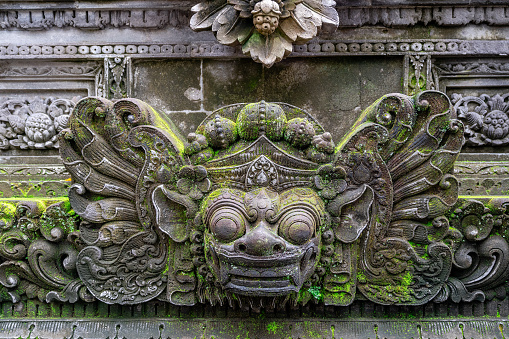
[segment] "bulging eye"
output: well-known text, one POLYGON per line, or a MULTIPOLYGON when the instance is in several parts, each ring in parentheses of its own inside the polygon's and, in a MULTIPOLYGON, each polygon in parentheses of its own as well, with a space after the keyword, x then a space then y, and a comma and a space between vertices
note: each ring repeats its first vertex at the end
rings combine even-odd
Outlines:
POLYGON ((221 208, 212 213, 210 220, 210 230, 213 234, 216 239, 222 242, 230 242, 238 238, 244 234, 245 230, 245 220, 242 214, 238 210, 231 208, 221 208))
POLYGON ((311 239, 315 231, 315 219, 306 211, 299 210, 295 210, 286 214, 281 220, 279 226, 279 233, 283 238, 292 243, 296 245, 301 245, 305 243, 311 239))

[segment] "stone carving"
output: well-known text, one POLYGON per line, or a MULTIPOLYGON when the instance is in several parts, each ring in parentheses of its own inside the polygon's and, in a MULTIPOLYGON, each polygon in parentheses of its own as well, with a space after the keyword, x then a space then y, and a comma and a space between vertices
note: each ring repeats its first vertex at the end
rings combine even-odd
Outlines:
POLYGON ((351 304, 359 294, 378 304, 420 305, 427 302, 488 300, 505 296, 509 262, 504 256, 509 250, 506 240, 507 202, 501 198, 485 204, 474 200, 457 202, 458 182, 450 173, 464 141, 462 123, 451 118, 452 108, 447 96, 437 91, 424 91, 412 97, 399 94, 385 95, 362 114, 350 133, 336 146, 327 132, 305 111, 284 103, 235 104, 219 109, 185 139, 147 104, 135 99, 120 99, 114 103, 104 98, 81 99, 70 118, 70 127, 61 133, 60 150, 64 164, 74 181, 69 193, 70 204, 81 219, 80 225, 65 202, 45 208, 35 203, 3 204, 0 258, 1 295, 17 302, 22 294, 48 301, 55 299, 68 302, 97 299, 110 304, 137 304, 156 298, 179 306, 200 303, 239 305, 257 310, 313 301, 345 306, 351 304))
POLYGON ((99 63, 95 62, 87 62, 79 64, 66 64, 54 65, 47 62, 42 65, 40 64, 31 64, 30 66, 22 65, 4 65, 0 66, 0 76, 7 77, 36 77, 59 76, 95 76, 101 67, 99 63))
POLYGON ((369 6, 352 6, 352 3, 346 0, 337 0, 337 7, 341 26, 350 26, 383 25, 389 27, 421 24, 426 25, 430 23, 447 26, 464 25, 471 23, 487 23, 491 25, 506 25, 509 21, 509 16, 497 6, 486 6, 470 4, 470 6, 422 6, 403 7, 392 2, 383 1, 377 5, 369 6))
MULTIPOLYGON (((502 299, 506 297, 507 281, 509 270, 509 245, 506 240, 508 219, 507 210, 509 201, 503 198, 490 200, 485 204, 475 200, 464 200, 455 208, 450 218, 450 227, 461 232, 464 240, 455 244, 457 248, 453 260, 453 270, 448 281, 435 301, 441 301, 450 298, 455 302, 476 300, 480 301, 489 300, 495 297, 502 299)), ((449 224, 448 220, 443 218, 442 222, 449 224)))
POLYGON ((419 92, 424 90, 435 89, 435 84, 433 83, 433 79, 431 69, 431 57, 428 55, 406 55, 404 62, 404 69, 405 75, 403 84, 406 94, 413 95, 419 92))
MULTIPOLYGON (((162 5, 148 4, 138 1, 129 1, 122 10, 112 10, 110 5, 92 4, 88 9, 70 8, 64 5, 50 9, 44 8, 19 9, 14 6, 8 10, 0 10, 0 29, 6 29, 41 30, 55 28, 73 27, 83 29, 100 29, 121 27, 159 29, 170 27, 183 27, 189 24, 188 8, 197 2, 193 1, 182 1, 162 5)), ((348 1, 335 1, 341 27, 354 27, 376 25, 382 25, 388 27, 401 26, 426 25, 430 23, 441 26, 462 26, 470 23, 494 25, 505 25, 509 23, 509 18, 502 7, 473 4, 466 6, 460 3, 456 5, 452 4, 437 7, 421 5, 410 7, 389 1, 380 1, 377 6, 366 6, 348 1)))
POLYGON ((454 169, 454 173, 459 182, 459 194, 465 196, 480 196, 485 195, 490 196, 504 196, 509 190, 509 164, 506 162, 482 161, 463 161, 461 162, 456 162, 454 169))
MULTIPOLYGON (((34 58, 46 58, 53 55, 61 55, 70 56, 81 55, 92 58, 98 54, 124 54, 141 56, 152 55, 181 58, 186 57, 217 56, 242 56, 241 51, 235 46, 228 46, 212 42, 194 41, 190 40, 174 44, 154 44, 150 45, 142 44, 96 45, 55 45, 45 46, 33 45, 29 46, 25 45, 0 45, 0 55, 13 58, 22 55, 29 55, 34 58), (43 48, 44 54, 37 53, 39 48, 43 48)), ((506 46, 504 41, 492 41, 489 50, 484 46, 485 42, 451 40, 435 41, 407 41, 395 40, 391 42, 367 41, 321 40, 320 42, 314 41, 293 46, 294 54, 304 53, 305 56, 324 55, 346 55, 350 54, 354 55, 363 54, 371 55, 378 53, 393 55, 405 55, 409 52, 425 52, 429 54, 439 54, 462 55, 468 53, 477 53, 490 54, 490 50, 504 51, 506 46)))
POLYGON ((50 206, 46 209, 42 202, 21 202, 17 206, 3 201, 0 205, 0 301, 6 300, 16 303, 24 296, 48 302, 55 300, 59 300, 73 303, 80 299, 92 302, 93 298, 88 292, 76 272, 76 261, 79 248, 77 225, 77 215, 71 210, 68 202, 61 202, 50 206))
POLYGON ((36 97, 32 99, 7 99, 0 103, 0 149, 6 150, 11 148, 28 149, 43 149, 58 148, 57 134, 67 127, 70 113, 75 104, 73 100, 49 98, 44 99, 36 97))
POLYGON ((97 76, 103 77, 102 81, 98 81, 98 87, 101 87, 101 96, 112 99, 119 99, 125 97, 129 97, 131 93, 131 86, 132 82, 131 77, 131 57, 117 57, 113 58, 104 58, 104 71, 97 76))
POLYGON ((460 62, 446 63, 434 65, 435 71, 445 75, 446 74, 509 74, 509 62, 502 62, 498 61, 486 62, 480 61, 478 62, 460 62))
POLYGON ((66 9, 64 4, 63 8, 48 9, 16 10, 0 11, 0 29, 14 29, 40 30, 53 28, 74 27, 84 29, 99 29, 121 27, 144 28, 157 28, 183 26, 189 22, 189 17, 186 11, 177 8, 168 10, 155 8, 151 9, 133 9, 125 8, 121 10, 111 10, 111 8, 102 8, 86 10, 74 8, 66 9))
POLYGON ((456 93, 452 95, 452 100, 457 113, 458 118, 463 121, 465 128, 466 144, 474 146, 503 146, 509 144, 509 119, 508 115, 509 111, 509 94, 498 94, 491 96, 484 94, 478 97, 472 96, 463 96, 456 93))
POLYGON ((336 146, 327 132, 307 113, 296 107, 280 103, 235 104, 220 109, 206 119, 186 140, 148 105, 136 99, 122 99, 113 103, 103 98, 86 98, 78 103, 70 119, 70 128, 62 132, 60 153, 74 182, 68 195, 73 209, 81 216, 80 239, 85 245, 77 255, 76 271, 91 294, 103 302, 115 304, 136 304, 156 298, 178 305, 201 303, 240 305, 257 309, 270 305, 322 301, 329 305, 349 305, 359 293, 377 304, 425 304, 447 287, 460 232, 445 225, 446 213, 457 200, 457 181, 450 173, 464 140, 462 124, 451 118, 452 107, 447 97, 439 92, 425 91, 413 97, 396 94, 385 96, 364 112, 351 133, 336 146))
POLYGON ((211 29, 220 43, 227 45, 242 44, 242 51, 254 60, 263 64, 268 67, 288 56, 292 51, 292 44, 296 42, 305 42, 315 37, 320 29, 332 32, 339 24, 338 15, 334 7, 336 1, 330 0, 301 0, 297 1, 291 0, 284 1, 280 0, 218 0, 216 1, 205 1, 191 8, 195 13, 191 19, 190 25, 193 30, 206 30, 211 29))

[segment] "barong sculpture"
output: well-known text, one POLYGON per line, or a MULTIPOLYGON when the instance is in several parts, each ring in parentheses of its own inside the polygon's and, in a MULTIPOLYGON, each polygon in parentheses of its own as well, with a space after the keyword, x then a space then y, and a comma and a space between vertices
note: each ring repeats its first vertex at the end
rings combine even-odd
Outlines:
POLYGON ((366 109, 347 135, 336 143, 310 114, 289 104, 261 102, 226 106, 209 115, 185 140, 168 120, 140 99, 121 99, 115 102, 91 96, 78 102, 59 141, 61 157, 74 182, 69 193, 70 204, 61 203, 50 206, 42 216, 36 205, 19 205, 15 220, 2 226, 0 277, 3 298, 15 301, 23 294, 46 301, 57 300, 69 302, 98 300, 110 304, 139 304, 156 298, 176 305, 233 304, 259 309, 268 305, 279 308, 287 303, 304 304, 311 301, 340 306, 350 305, 359 295, 378 304, 419 305, 429 302, 482 300, 506 280, 509 261, 503 254, 509 252, 505 239, 489 233, 503 220, 473 201, 457 206, 458 183, 451 171, 464 141, 462 123, 455 119, 450 100, 438 91, 424 91, 412 97, 400 94, 387 94, 366 109))

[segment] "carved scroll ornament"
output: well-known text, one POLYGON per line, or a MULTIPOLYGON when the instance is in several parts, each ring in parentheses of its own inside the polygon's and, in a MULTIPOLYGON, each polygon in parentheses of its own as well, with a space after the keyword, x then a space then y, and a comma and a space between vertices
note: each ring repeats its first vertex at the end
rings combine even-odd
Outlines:
POLYGON ((191 19, 190 26, 195 31, 211 29, 215 34, 219 42, 226 45, 241 45, 244 54, 250 55, 252 59, 269 67, 280 61, 291 53, 293 49, 293 43, 303 43, 315 37, 320 30, 332 31, 336 29, 339 23, 339 19, 334 0, 216 0, 210 1, 206 0, 195 6, 191 9, 195 13, 191 19))
MULTIPOLYGON (((508 276, 507 241, 489 232, 500 229, 507 220, 503 206, 488 212, 479 201, 457 205, 458 183, 450 173, 463 142, 463 124, 451 118, 452 105, 443 93, 427 90, 412 97, 399 94, 386 95, 367 109, 339 144, 306 112, 289 104, 260 102, 223 107, 205 119, 195 132, 183 139, 170 122, 145 103, 135 99, 122 99, 114 102, 101 98, 86 98, 79 102, 70 118, 70 127, 61 133, 60 150, 64 164, 74 179, 68 196, 73 209, 81 218, 78 240, 70 227, 61 238, 45 240, 45 264, 63 259, 51 256, 50 244, 73 248, 71 266, 53 265, 70 276, 55 284, 41 283, 41 298, 75 301, 79 297, 89 300, 91 296, 108 304, 138 304, 155 298, 177 305, 202 303, 239 305, 256 309, 267 306, 321 302, 330 305, 349 305, 359 295, 379 304, 419 305, 431 301, 470 301, 493 297, 501 289, 508 276)), ((28 264, 20 255, 0 265, 0 283, 11 293, 24 281, 37 281, 19 270, 36 263, 29 255, 28 264)), ((25 247, 30 246, 29 233, 22 235, 16 226, 1 234, 25 247)), ((17 247, 7 246, 1 256, 9 255, 17 247)))

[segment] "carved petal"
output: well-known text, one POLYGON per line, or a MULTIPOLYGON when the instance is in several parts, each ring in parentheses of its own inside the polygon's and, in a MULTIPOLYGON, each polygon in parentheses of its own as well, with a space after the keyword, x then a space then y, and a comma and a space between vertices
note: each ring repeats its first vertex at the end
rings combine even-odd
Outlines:
POLYGON ((247 42, 243 45, 242 49, 244 54, 248 54, 256 61, 262 63, 267 67, 271 67, 276 62, 280 61, 291 53, 292 49, 292 44, 277 31, 266 38, 255 30, 247 42))
POLYGON ((84 191, 81 185, 76 184, 71 187, 69 194, 69 199, 73 208, 83 219, 93 223, 104 223, 108 221, 122 220, 131 221, 137 221, 138 217, 135 206, 132 202, 125 199, 115 198, 107 198, 97 201, 91 201, 80 194, 84 191))
POLYGON ((233 45, 239 43, 244 43, 249 36, 253 28, 252 23, 250 19, 245 19, 240 17, 238 12, 231 6, 227 6, 220 13, 212 26, 212 30, 216 32, 217 38, 220 43, 228 45, 233 45))
POLYGON ((196 13, 191 18, 190 23, 190 27, 194 30, 205 30, 211 27, 214 21, 217 17, 221 11, 227 4, 227 0, 214 0, 212 1, 205 1, 196 5, 191 8, 191 11, 196 13))
POLYGON ((282 31, 286 34, 291 41, 303 41, 311 39, 317 34, 317 27, 321 27, 321 22, 320 17, 316 15, 311 9, 302 4, 297 4, 295 11, 291 13, 291 17, 285 20, 281 23, 281 27, 282 31))
POLYGON ((339 16, 335 8, 336 2, 333 0, 303 0, 303 4, 310 9, 315 17, 319 17, 322 23, 322 30, 331 31, 335 30, 339 23, 339 16))

